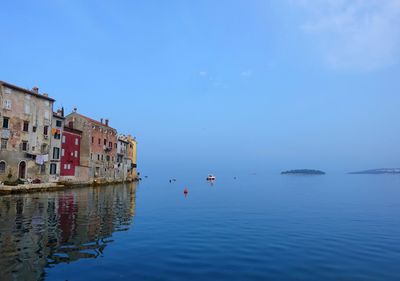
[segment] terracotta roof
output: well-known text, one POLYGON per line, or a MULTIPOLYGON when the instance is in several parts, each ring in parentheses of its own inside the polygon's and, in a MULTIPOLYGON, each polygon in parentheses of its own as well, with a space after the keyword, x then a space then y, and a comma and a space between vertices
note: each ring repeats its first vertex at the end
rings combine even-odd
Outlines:
POLYGON ((98 121, 83 115, 76 112, 73 114, 75 114, 89 121, 89 122, 97 124, 97 125, 112 129, 117 130, 113 128, 109 126, 108 126, 104 123, 102 123, 98 121))
POLYGON ((3 85, 9 88, 15 89, 16 90, 21 91, 25 93, 30 94, 36 97, 48 100, 54 102, 55 100, 49 97, 45 96, 41 94, 39 94, 31 90, 26 89, 12 84, 5 82, 0 80, 0 85, 3 85))

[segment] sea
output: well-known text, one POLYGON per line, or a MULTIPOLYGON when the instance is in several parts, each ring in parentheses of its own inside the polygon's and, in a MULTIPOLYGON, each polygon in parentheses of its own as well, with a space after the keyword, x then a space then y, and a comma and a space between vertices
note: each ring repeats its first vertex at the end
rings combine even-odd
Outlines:
POLYGON ((352 175, 346 174, 306 175, 283 175, 272 173, 217 174, 214 182, 206 181, 206 174, 193 173, 184 177, 152 174, 142 176, 141 182, 105 186, 72 188, 59 191, 0 196, 0 281, 59 280, 65 281, 106 280, 295 280, 335 281, 400 280, 400 175, 352 175))

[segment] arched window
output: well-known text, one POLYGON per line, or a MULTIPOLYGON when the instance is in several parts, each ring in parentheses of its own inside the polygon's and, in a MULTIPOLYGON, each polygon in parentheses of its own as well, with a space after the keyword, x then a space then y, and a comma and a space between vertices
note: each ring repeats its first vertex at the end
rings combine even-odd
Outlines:
POLYGON ((6 163, 4 161, 0 161, 0 174, 4 174, 6 170, 6 163))

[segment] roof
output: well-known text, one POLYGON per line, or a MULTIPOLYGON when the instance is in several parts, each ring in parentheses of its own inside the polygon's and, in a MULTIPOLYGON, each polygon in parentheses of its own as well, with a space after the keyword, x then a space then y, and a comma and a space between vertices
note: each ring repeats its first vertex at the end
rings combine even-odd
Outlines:
POLYGON ((5 87, 11 88, 16 90, 21 91, 27 94, 30 94, 36 97, 48 100, 54 102, 55 100, 49 97, 45 96, 41 94, 39 94, 31 90, 26 89, 0 80, 0 85, 7 86, 5 87))
POLYGON ((92 123, 96 123, 94 124, 105 127, 116 130, 117 129, 113 129, 115 128, 109 126, 104 123, 102 123, 98 121, 83 115, 76 112, 71 113, 74 114, 75 114, 83 118, 92 123))
POLYGON ((61 119, 65 119, 65 117, 63 116, 58 115, 56 112, 53 112, 53 117, 60 118, 61 119))
POLYGON ((64 131, 65 131, 78 134, 82 134, 82 131, 77 129, 72 128, 65 126, 64 127, 64 131))

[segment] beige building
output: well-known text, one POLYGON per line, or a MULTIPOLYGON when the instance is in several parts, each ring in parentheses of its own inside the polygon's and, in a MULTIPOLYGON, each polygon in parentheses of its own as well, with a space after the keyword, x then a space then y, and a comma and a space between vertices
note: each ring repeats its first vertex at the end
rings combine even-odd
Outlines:
POLYGON ((38 88, 34 88, 30 90, 19 87, 6 82, 0 81, 0 126, 1 130, 0 134, 1 138, 0 155, 0 181, 6 181, 13 182, 19 179, 39 179, 43 182, 49 180, 49 158, 53 109, 54 99, 49 98, 47 94, 40 94, 38 88))
POLYGON ((132 180, 136 180, 138 179, 137 166, 137 143, 136 138, 134 138, 130 135, 129 134, 126 138, 129 144, 128 147, 128 151, 127 151, 130 167, 130 169, 128 169, 128 179, 132 180))
POLYGON ((61 156, 61 147, 62 145, 61 140, 63 135, 64 119, 63 108, 54 113, 53 114, 51 130, 51 136, 49 162, 50 162, 49 167, 49 181, 53 182, 57 182, 60 178, 61 156))

